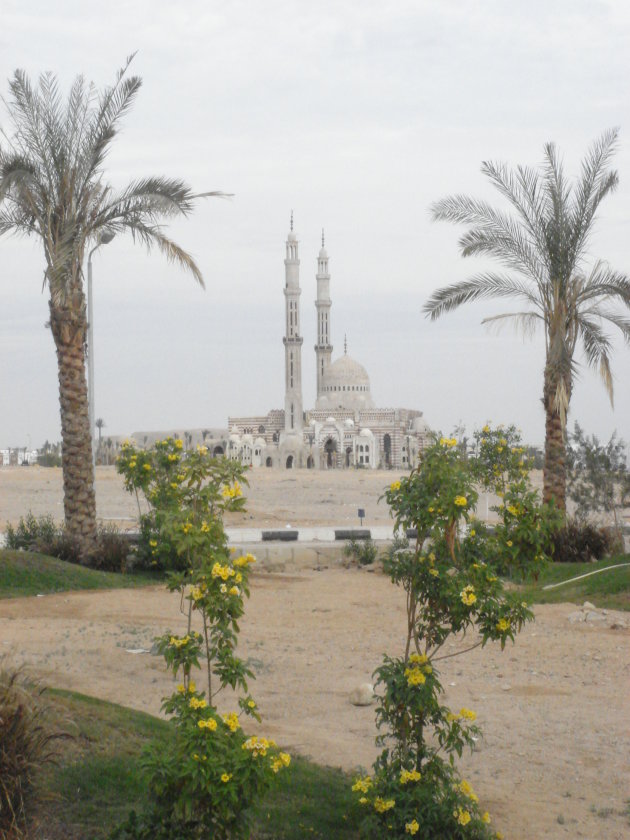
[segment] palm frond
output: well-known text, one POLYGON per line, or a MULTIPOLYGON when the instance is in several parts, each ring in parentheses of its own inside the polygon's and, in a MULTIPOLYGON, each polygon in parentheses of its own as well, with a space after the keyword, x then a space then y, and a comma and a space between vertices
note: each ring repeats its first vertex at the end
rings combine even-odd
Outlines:
POLYGON ((613 401, 613 381, 610 366, 610 354, 612 347, 610 339, 604 332, 599 324, 592 320, 582 316, 578 320, 578 326, 588 366, 598 371, 608 394, 612 405, 613 401))
POLYGON ((504 313, 483 318, 481 324, 487 325, 498 333, 503 327, 508 320, 513 321, 517 332, 520 332, 524 339, 528 339, 532 338, 537 329, 544 321, 543 317, 538 313, 525 311, 526 312, 518 312, 504 313))
POLYGON ((580 292, 580 305, 588 301, 599 300, 603 301, 614 299, 630 307, 630 279, 625 275, 612 269, 602 261, 598 261, 593 268, 589 276, 586 280, 580 292))
POLYGON ((525 284, 509 276, 492 273, 482 273, 468 280, 453 284, 436 291, 423 307, 423 311, 431 320, 435 320, 446 312, 454 310, 463 304, 474 300, 495 298, 516 297, 523 298, 535 307, 539 305, 536 298, 525 284))
POLYGON ((134 240, 139 240, 150 252, 155 245, 169 261, 190 272, 201 287, 205 288, 202 274, 193 257, 164 234, 158 226, 147 225, 137 220, 127 220, 123 218, 117 223, 111 226, 113 230, 127 230, 132 236, 134 240))

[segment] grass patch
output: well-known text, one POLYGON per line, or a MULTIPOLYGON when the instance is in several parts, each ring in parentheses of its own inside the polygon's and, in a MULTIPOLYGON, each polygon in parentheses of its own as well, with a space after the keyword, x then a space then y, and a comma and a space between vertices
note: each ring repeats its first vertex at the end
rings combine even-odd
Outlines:
MULTIPOLYGON (((37 783, 39 802, 34 818, 33 838, 52 840, 104 840, 118 823, 124 820, 130 810, 141 811, 146 799, 146 787, 137 763, 142 747, 153 739, 168 739, 171 728, 165 721, 127 708, 69 691, 50 690, 45 694, 52 708, 54 725, 72 733, 73 740, 63 742, 58 766, 42 770, 37 783)), ((305 837, 333 840, 354 840, 358 839, 357 815, 352 811, 351 779, 339 770, 319 766, 304 759, 294 758, 290 770, 278 777, 276 786, 258 804, 252 813, 252 840, 300 840, 305 837)))
POLYGON ((163 578, 158 574, 143 572, 128 574, 120 574, 95 570, 45 555, 33 552, 2 549, 0 553, 0 598, 19 597, 60 592, 71 590, 106 589, 137 587, 160 582, 163 578))
POLYGON ((586 599, 600 608, 623 610, 630 610, 630 566, 611 570, 571 583, 550 590, 544 591, 542 586, 566 580, 620 563, 630 562, 630 555, 626 554, 600 560, 594 563, 551 563, 543 572, 537 582, 519 586, 519 591, 528 603, 571 603, 582 604, 586 599))

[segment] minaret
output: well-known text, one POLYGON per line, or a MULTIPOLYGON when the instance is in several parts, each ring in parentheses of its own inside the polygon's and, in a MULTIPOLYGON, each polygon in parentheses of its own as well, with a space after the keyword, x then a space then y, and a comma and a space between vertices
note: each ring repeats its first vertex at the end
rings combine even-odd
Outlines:
POLYGON ((286 244, 285 275, 285 286, 284 290, 286 319, 284 343, 285 349, 285 432, 298 432, 302 430, 303 423, 302 385, 301 376, 301 346, 303 342, 300 332, 299 300, 301 292, 299 285, 299 271, 298 242, 293 227, 293 213, 292 211, 290 229, 286 244))
POLYGON ((325 247, 324 232, 322 229, 322 245, 318 258, 318 268, 316 277, 317 283, 317 299, 315 303, 317 314, 317 343, 314 348, 316 353, 316 368, 317 398, 323 394, 323 380, 325 372, 330 364, 333 347, 330 342, 330 312, 331 308, 330 291, 330 275, 328 271, 328 255, 325 247))

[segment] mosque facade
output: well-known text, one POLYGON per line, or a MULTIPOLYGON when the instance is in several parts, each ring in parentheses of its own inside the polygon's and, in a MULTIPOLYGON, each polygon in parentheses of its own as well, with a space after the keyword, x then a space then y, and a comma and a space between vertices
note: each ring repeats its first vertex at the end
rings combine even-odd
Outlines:
POLYGON ((299 243, 293 228, 293 215, 286 243, 284 296, 285 300, 285 332, 284 339, 285 396, 283 409, 274 409, 261 416, 228 418, 229 435, 226 444, 226 455, 252 467, 333 469, 354 468, 408 468, 417 461, 418 454, 426 445, 430 431, 420 411, 398 408, 375 408, 367 370, 347 354, 347 344, 344 339, 344 353, 333 361, 329 260, 322 233, 322 246, 317 259, 316 286, 317 342, 315 346, 316 400, 314 408, 304 411, 302 396, 302 338, 300 326, 300 276, 299 243))

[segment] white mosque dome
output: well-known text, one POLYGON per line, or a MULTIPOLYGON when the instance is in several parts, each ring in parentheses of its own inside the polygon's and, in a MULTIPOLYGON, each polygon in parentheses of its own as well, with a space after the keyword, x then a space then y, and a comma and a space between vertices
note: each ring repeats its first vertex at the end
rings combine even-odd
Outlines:
POLYGON ((328 254, 326 249, 323 245, 319 252, 319 259, 328 259, 328 254))
POLYGON ((354 426, 354 421, 350 418, 346 418, 345 422, 344 420, 344 425, 348 428, 353 428, 354 426))
POLYGON ((328 416, 330 417, 327 417, 325 422, 328 424, 335 424, 336 422, 335 418, 332 416, 328 416))
POLYGON ((361 385, 366 386, 369 391, 369 377, 364 367, 348 355, 344 354, 331 364, 325 374, 325 383, 331 385, 351 386, 361 385))
POLYGON ((374 436, 371 430, 367 428, 365 428, 360 431, 360 437, 362 437, 373 438, 374 436))
POLYGON ((373 407, 369 377, 365 367, 348 355, 344 353, 325 370, 322 382, 322 391, 318 399, 318 407, 346 408, 352 410, 359 410, 373 407))
POLYGON ((265 440, 261 437, 257 437, 255 440, 254 445, 257 447, 264 447, 266 444, 265 440))

